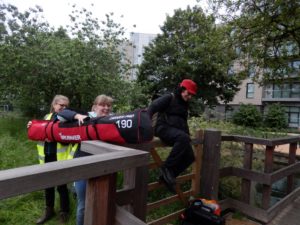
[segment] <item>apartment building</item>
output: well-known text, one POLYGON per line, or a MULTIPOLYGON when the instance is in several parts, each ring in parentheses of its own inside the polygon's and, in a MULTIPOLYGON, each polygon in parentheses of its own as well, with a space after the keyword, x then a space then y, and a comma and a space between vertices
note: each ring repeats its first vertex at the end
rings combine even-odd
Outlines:
POLYGON ((130 70, 126 75, 127 79, 132 80, 136 80, 137 78, 137 70, 138 72, 137 66, 138 66, 142 63, 143 59, 143 55, 145 50, 145 47, 149 45, 155 38, 158 34, 138 33, 131 33, 129 42, 125 44, 126 45, 122 47, 125 52, 125 56, 128 61, 129 59, 129 62, 133 69, 130 70))
POLYGON ((221 119, 226 119, 231 118, 232 114, 237 111, 241 104, 251 104, 255 106, 264 114, 267 112, 270 105, 276 103, 280 103, 285 109, 286 114, 288 121, 288 126, 292 128, 300 128, 300 60, 295 60, 290 64, 294 72, 289 77, 284 79, 284 81, 279 84, 272 83, 262 86, 252 80, 252 75, 248 73, 249 77, 247 79, 243 80, 240 86, 240 90, 236 94, 233 100, 227 104, 223 104, 216 106, 213 112, 209 112, 213 115, 211 116, 221 119))
MULTIPOLYGON (((213 110, 207 109, 207 116, 220 119, 230 119, 235 111, 236 112, 241 104, 251 104, 257 107, 262 113, 266 113, 270 104, 280 103, 285 109, 289 127, 300 128, 300 59, 290 61, 289 65, 294 72, 280 85, 271 83, 262 87, 251 79, 258 70, 253 69, 249 70, 248 78, 241 82, 240 89, 236 94, 233 100, 227 104, 221 104, 215 107, 213 110)), ((143 60, 144 48, 146 46, 157 36, 157 34, 135 33, 131 33, 130 42, 126 47, 126 55, 133 67, 141 64, 143 60)), ((136 80, 137 68, 133 68, 127 76, 129 80, 136 80)), ((241 65, 237 62, 235 62, 232 69, 236 71, 240 70, 241 65)))

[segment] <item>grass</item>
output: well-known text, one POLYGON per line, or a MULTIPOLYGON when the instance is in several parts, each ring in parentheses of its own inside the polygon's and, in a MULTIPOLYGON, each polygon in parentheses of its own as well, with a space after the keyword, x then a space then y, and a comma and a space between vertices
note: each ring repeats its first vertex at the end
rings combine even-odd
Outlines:
MULTIPOLYGON (((9 115, 4 117, 0 117, 0 169, 3 170, 37 164, 38 163, 37 156, 36 143, 27 139, 27 131, 26 126, 28 119, 19 117, 15 115, 9 115)), ((3 200, 0 200, 0 224, 22 225, 26 224, 35 224, 35 221, 39 218, 43 211, 45 206, 44 199, 44 191, 38 191, 31 193, 22 195, 3 200)), ((71 208, 71 213, 70 220, 67 225, 75 225, 75 213, 76 203, 70 194, 71 208)), ((50 225, 58 225, 58 217, 56 217, 45 224, 50 225)), ((59 203, 58 192, 56 192, 56 213, 59 209, 59 203)))

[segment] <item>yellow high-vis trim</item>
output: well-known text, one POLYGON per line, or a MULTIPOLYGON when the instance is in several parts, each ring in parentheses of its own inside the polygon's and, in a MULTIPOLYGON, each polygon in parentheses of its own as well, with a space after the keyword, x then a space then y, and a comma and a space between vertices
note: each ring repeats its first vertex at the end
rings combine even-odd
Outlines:
POLYGON ((77 144, 72 144, 72 146, 71 151, 70 151, 67 159, 73 159, 76 152, 78 148, 78 144, 76 143, 77 144))
MULTIPOLYGON (((71 159, 70 156, 69 156, 72 151, 73 144, 65 144, 57 143, 57 159, 58 161, 63 160, 71 159)), ((39 142, 37 145, 38 155, 39 163, 41 164, 45 163, 45 157, 44 146, 44 142, 39 142)), ((49 114, 48 114, 44 117, 46 120, 50 120, 52 115, 52 113, 51 113, 49 114)))

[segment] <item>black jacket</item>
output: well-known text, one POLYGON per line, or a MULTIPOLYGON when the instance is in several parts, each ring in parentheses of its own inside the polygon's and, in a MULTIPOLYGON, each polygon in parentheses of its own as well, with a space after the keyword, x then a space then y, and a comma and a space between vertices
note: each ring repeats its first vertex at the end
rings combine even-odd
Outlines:
POLYGON ((148 108, 148 112, 151 118, 156 113, 158 113, 156 126, 155 127, 155 132, 162 128, 170 126, 181 130, 189 134, 189 130, 187 122, 188 114, 188 102, 187 102, 182 99, 180 90, 176 90, 173 94, 166 94, 156 99, 152 102, 148 108))

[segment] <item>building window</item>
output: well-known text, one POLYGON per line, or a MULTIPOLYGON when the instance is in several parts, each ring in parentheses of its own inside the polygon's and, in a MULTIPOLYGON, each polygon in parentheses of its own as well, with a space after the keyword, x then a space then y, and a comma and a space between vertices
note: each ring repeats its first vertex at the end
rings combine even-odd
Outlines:
MULTIPOLYGON (((273 86, 273 91, 272 98, 300 98, 300 83, 292 83, 292 84, 274 85, 273 86)), ((265 95, 267 96, 267 91, 272 91, 272 88, 269 86, 267 86, 265 95)))
POLYGON ((291 83, 293 84, 271 85, 266 85, 265 87, 264 94, 264 98, 269 98, 267 99, 276 98, 300 98, 300 83, 291 83))
POLYGON ((286 107, 286 112, 288 120, 288 123, 289 127, 300 127, 300 107, 286 107))
POLYGON ((228 69, 227 73, 229 76, 233 76, 235 74, 234 70, 234 66, 232 65, 230 65, 228 69))
POLYGON ((256 74, 255 66, 252 64, 249 65, 248 76, 249 78, 253 78, 256 74))
POLYGON ((246 98, 254 98, 254 83, 247 83, 246 98))

